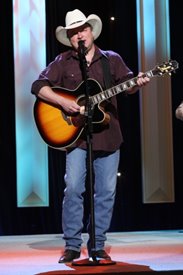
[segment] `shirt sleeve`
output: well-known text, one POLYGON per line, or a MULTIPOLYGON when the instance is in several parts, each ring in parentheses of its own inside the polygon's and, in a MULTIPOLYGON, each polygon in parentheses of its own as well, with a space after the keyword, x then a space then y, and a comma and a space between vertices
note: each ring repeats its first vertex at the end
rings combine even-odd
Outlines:
POLYGON ((114 85, 117 84, 119 84, 133 77, 134 75, 133 73, 126 64, 123 59, 118 53, 111 51, 110 52, 110 63, 112 78, 115 81, 114 85))
POLYGON ((59 85, 61 83, 62 71, 62 66, 60 65, 60 61, 62 57, 61 55, 60 55, 56 57, 54 61, 49 64, 40 74, 38 78, 32 83, 31 92, 33 94, 37 95, 42 87, 46 86, 50 86, 51 87, 59 85))

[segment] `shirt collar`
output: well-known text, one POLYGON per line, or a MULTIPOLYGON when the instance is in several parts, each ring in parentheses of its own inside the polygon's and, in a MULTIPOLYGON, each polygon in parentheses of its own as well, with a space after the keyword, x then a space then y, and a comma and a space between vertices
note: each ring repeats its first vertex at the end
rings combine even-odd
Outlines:
MULTIPOLYGON (((95 61, 99 59, 103 56, 106 56, 104 57, 108 58, 106 54, 105 55, 105 51, 101 50, 98 46, 95 45, 95 51, 93 59, 93 61, 95 61)), ((78 57, 77 53, 74 49, 70 49, 69 51, 68 49, 67 55, 67 59, 74 58, 74 59, 78 59, 78 57)))

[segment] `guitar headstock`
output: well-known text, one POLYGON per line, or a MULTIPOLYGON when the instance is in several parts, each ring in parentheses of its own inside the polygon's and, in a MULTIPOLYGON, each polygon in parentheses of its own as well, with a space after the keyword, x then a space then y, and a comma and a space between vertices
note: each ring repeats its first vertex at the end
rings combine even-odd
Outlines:
POLYGON ((176 69, 178 69, 179 65, 177 61, 173 60, 171 60, 167 62, 163 62, 161 65, 157 65, 152 71, 153 75, 162 76, 166 74, 172 75, 171 74, 171 72, 175 72, 176 69))

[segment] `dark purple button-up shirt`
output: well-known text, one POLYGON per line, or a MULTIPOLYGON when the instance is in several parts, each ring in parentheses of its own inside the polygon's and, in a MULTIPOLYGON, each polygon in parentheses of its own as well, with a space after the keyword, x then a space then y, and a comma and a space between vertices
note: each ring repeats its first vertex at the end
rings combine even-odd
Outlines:
MULTIPOLYGON (((39 76, 38 79, 33 82, 32 87, 32 93, 36 95, 38 94, 40 89, 44 86, 52 86, 50 87, 59 86, 71 90, 77 90, 77 88, 83 80, 79 60, 75 51, 71 49, 57 56, 54 61, 49 64, 42 72, 39 76)), ((116 96, 112 96, 110 99, 105 102, 105 112, 110 115, 110 119, 109 124, 104 126, 102 124, 100 131, 95 131, 95 126, 92 136, 92 146, 93 150, 98 151, 102 151, 111 152, 119 149, 123 139, 118 118, 117 105, 116 96)), ((96 45, 95 53, 92 62, 88 68, 88 77, 98 82, 99 86, 105 91, 105 85, 103 67, 102 68, 101 60, 102 56, 108 59, 111 73, 112 86, 117 85, 125 81, 134 75, 126 65, 121 57, 116 53, 112 51, 102 51, 96 45)), ((81 135, 73 146, 77 146, 81 148, 86 148, 86 144, 85 137, 81 135)))

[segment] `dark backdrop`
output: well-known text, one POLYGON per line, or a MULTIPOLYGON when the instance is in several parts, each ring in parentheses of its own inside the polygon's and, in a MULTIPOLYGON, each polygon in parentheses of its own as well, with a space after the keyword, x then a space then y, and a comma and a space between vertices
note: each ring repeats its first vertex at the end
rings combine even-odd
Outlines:
MULTIPOLYGON (((172 79, 172 107, 175 185, 175 203, 143 204, 142 197, 141 160, 139 106, 139 99, 137 94, 119 101, 120 107, 120 119, 125 141, 121 149, 120 171, 122 175, 118 181, 116 201, 110 231, 154 230, 163 229, 178 229, 183 227, 182 213, 183 205, 182 195, 183 191, 182 169, 183 157, 182 143, 183 137, 183 122, 176 119, 174 113, 176 108, 183 98, 181 83, 183 76, 181 64, 183 44, 180 33, 181 1, 170 0, 171 57, 179 62, 180 68, 172 79)), ((16 208, 16 161, 15 138, 15 122, 14 69, 13 46, 12 6, 11 1, 0 1, 0 31, 1 35, 0 52, 0 78, 1 82, 0 103, 0 222, 0 235, 58 233, 62 232, 61 225, 61 204, 63 196, 64 184, 63 180, 65 153, 52 149, 48 149, 49 159, 49 177, 50 207, 16 208)), ((55 39, 55 30, 58 25, 65 26, 65 15, 68 10, 79 8, 87 15, 94 13, 100 16, 103 22, 103 32, 97 40, 98 46, 104 49, 112 49, 120 53, 129 67, 136 73, 138 72, 138 65, 136 27, 136 0, 111 0, 86 2, 82 0, 73 1, 46 0, 47 59, 47 63, 54 59, 59 52, 66 49, 55 39), (111 24, 109 20, 111 14, 119 19, 111 24)), ((89 206, 85 202, 85 218, 88 213, 89 206)), ((30 92, 30 87, 27 87, 27 92, 30 92)))

